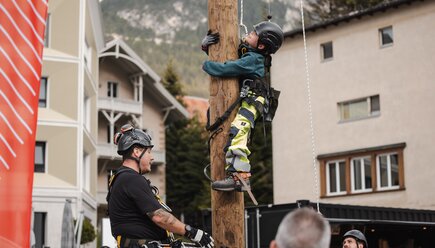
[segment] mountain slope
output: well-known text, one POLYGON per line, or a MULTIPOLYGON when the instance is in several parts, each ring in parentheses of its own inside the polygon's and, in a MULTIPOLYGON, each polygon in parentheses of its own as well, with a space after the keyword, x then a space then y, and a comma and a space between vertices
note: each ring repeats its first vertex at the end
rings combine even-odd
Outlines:
MULTIPOLYGON (((200 43, 208 28, 207 1, 203 0, 164 1, 160 0, 105 0, 101 2, 106 40, 110 40, 114 37, 122 37, 151 68, 161 75, 166 67, 168 61, 172 59, 177 72, 181 77, 181 81, 187 94, 199 96, 208 97, 208 77, 201 69, 201 64, 207 57, 200 49, 200 43)), ((274 1, 270 0, 270 9, 274 21, 288 29, 293 22, 295 16, 299 15, 289 0, 274 1)), ((256 0, 244 0, 244 23, 250 30, 252 25, 265 19, 269 11, 268 1, 256 0)))

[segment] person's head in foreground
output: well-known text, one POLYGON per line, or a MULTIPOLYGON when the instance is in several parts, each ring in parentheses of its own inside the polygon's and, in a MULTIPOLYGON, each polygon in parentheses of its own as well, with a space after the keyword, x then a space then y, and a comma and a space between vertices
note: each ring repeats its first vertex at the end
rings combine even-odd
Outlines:
POLYGON ((363 233, 361 231, 354 229, 347 232, 343 235, 343 248, 368 248, 367 240, 363 233))
POLYGON ((275 240, 271 241, 270 248, 328 248, 330 244, 331 234, 330 226, 327 220, 319 213, 309 208, 299 208, 286 215, 279 225, 275 240))

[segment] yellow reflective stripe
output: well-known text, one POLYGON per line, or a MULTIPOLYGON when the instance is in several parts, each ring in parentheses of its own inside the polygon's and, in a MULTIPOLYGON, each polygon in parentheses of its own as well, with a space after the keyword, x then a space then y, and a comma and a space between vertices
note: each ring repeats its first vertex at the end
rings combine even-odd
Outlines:
POLYGON ((121 235, 118 235, 117 238, 117 244, 118 248, 122 247, 121 246, 121 235))
POLYGON ((109 182, 109 188, 111 186, 116 174, 114 174, 110 177, 109 182))

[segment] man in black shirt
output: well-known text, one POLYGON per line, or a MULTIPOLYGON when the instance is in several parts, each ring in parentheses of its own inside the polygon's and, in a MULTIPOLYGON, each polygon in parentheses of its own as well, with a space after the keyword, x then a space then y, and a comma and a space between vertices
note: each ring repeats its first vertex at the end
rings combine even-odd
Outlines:
POLYGON ((213 239, 208 233, 185 224, 180 221, 170 213, 171 210, 161 201, 156 192, 156 188, 142 175, 151 172, 151 165, 153 161, 151 137, 146 133, 127 124, 122 127, 120 132, 116 134, 114 142, 118 145, 118 154, 123 155, 123 163, 109 183, 109 192, 107 197, 110 221, 113 235, 117 241, 119 247, 125 248, 146 247, 161 247, 162 242, 167 242, 169 237, 169 232, 185 236, 201 246, 210 248, 214 247, 213 239))

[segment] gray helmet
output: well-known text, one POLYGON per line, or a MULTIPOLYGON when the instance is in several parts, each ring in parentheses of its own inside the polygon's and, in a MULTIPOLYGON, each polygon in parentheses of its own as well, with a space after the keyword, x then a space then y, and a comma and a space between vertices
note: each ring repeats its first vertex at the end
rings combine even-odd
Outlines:
POLYGON ((347 238, 347 237, 351 237, 355 239, 358 242, 363 242, 364 244, 364 248, 368 248, 368 245, 367 240, 363 233, 360 231, 355 229, 347 232, 343 235, 343 240, 347 238))
POLYGON ((140 129, 135 129, 132 125, 128 124, 127 124, 123 126, 122 125, 120 132, 117 133, 114 137, 114 144, 118 146, 117 153, 120 155, 122 155, 135 144, 139 145, 143 147, 153 147, 153 144, 152 144, 150 135, 140 129))
POLYGON ((283 31, 282 30, 278 24, 268 21, 264 21, 254 25, 254 30, 258 36, 259 38, 258 42, 266 46, 266 53, 268 54, 272 54, 276 52, 280 47, 281 46, 284 39, 283 31))

